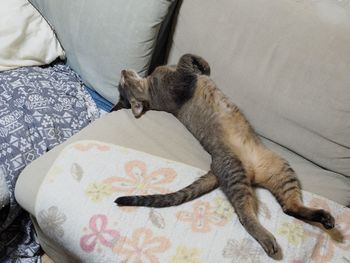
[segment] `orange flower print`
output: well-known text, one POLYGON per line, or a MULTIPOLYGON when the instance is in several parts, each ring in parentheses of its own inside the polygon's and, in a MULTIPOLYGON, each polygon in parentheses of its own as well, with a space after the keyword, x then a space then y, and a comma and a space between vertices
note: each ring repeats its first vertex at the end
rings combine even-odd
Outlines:
POLYGON ((158 236, 154 236, 151 230, 146 228, 139 228, 134 231, 131 238, 125 237, 121 239, 113 249, 113 252, 117 254, 121 257, 121 262, 135 262, 139 263, 144 262, 155 263, 159 262, 156 254, 162 253, 170 248, 170 242, 167 238, 158 236))
MULTIPOLYGON (((311 258, 313 262, 321 263, 330 262, 334 255, 336 248, 339 248, 345 251, 350 251, 350 213, 348 209, 343 209, 335 218, 336 228, 331 230, 320 230, 315 227, 310 227, 304 230, 306 235, 310 237, 316 238, 318 241, 316 245, 312 254, 311 258)), ((327 211, 331 211, 326 201, 321 199, 315 198, 310 201, 309 205, 312 207, 325 209, 327 211)))
POLYGON ((95 143, 78 143, 73 146, 73 147, 78 150, 81 151, 88 151, 93 148, 95 148, 99 151, 103 151, 102 152, 110 150, 110 147, 107 145, 95 143))
POLYGON ((215 211, 215 208, 211 206, 209 202, 198 201, 193 204, 193 212, 181 211, 176 213, 176 217, 181 221, 190 222, 191 226, 193 232, 200 232, 205 233, 211 231, 211 225, 224 226, 228 221, 228 217, 223 217, 215 211))
POLYGON ((104 182, 112 184, 112 189, 116 192, 121 192, 130 194, 138 194, 142 195, 146 194, 165 193, 170 191, 163 186, 170 183, 176 178, 176 173, 173 169, 167 168, 162 168, 147 174, 147 168, 145 163, 141 161, 136 160, 125 163, 125 167, 126 177, 113 177, 107 178, 104 182))
MULTIPOLYGON (((168 168, 161 168, 148 174, 146 163, 136 160, 134 161, 130 161, 126 163, 124 168, 126 176, 115 176, 107 178, 103 182, 111 185, 112 192, 125 193, 131 195, 141 195, 158 194, 167 193, 171 191, 163 186, 170 184, 176 178, 176 173, 174 169, 168 168)), ((132 212, 136 210, 136 207, 121 207, 121 209, 126 212, 132 212)))
MULTIPOLYGON (((107 178, 103 182, 112 185, 112 191, 120 193, 125 193, 129 195, 144 195, 166 193, 170 190, 164 187, 175 180, 176 174, 175 170, 168 168, 162 168, 152 172, 148 173, 146 164, 142 161, 134 160, 126 163, 124 168, 126 175, 125 177, 118 177, 116 176, 107 178)), ((134 208, 126 208, 129 210, 136 209, 134 208)))

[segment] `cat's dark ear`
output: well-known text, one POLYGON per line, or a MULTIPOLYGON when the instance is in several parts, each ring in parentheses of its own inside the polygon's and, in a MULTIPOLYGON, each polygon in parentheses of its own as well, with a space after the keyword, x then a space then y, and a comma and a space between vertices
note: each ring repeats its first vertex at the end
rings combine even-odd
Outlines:
POLYGON ((117 111, 121 109, 130 109, 131 107, 130 103, 129 102, 126 97, 126 95, 124 91, 120 86, 120 83, 118 87, 119 93, 119 100, 117 104, 111 109, 111 113, 113 111, 117 111))
POLYGON ((210 67, 207 61, 205 60, 201 57, 196 55, 190 54, 185 54, 180 58, 177 66, 177 70, 185 72, 189 72, 197 74, 210 75, 210 67))
POLYGON ((111 110, 111 113, 113 111, 117 111, 126 107, 124 105, 120 100, 111 110))

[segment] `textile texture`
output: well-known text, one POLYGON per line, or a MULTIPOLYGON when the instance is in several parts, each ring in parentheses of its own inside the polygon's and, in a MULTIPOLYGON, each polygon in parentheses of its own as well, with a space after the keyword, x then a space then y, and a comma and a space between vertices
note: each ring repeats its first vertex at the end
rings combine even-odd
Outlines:
POLYGON ((7 182, 4 188, 9 190, 3 195, 10 197, 2 199, 0 214, 0 262, 36 262, 39 251, 39 247, 34 237, 33 229, 28 216, 15 201, 14 190, 17 178, 23 169, 32 161, 73 135, 99 116, 99 112, 88 93, 84 90, 80 79, 69 67, 61 63, 56 63, 50 66, 40 67, 28 67, 5 71, 0 74, 0 175, 7 182))
MULTIPOLYGON (((82 262, 241 262, 276 262, 265 254, 260 246, 246 231, 240 223, 233 209, 221 191, 217 190, 192 201, 179 206, 159 209, 140 207, 118 207, 114 202, 115 198, 125 195, 142 195, 172 192, 189 184, 197 177, 201 176, 205 172, 197 168, 126 148, 96 141, 79 141, 67 146, 53 164, 40 188, 35 206, 35 215, 42 231, 75 258, 82 262)), ((350 210, 334 202, 304 191, 304 202, 309 206, 323 208, 331 212, 335 216, 336 226, 333 230, 326 231, 320 226, 308 224, 284 214, 274 198, 267 190, 259 189, 256 192, 258 201, 258 216, 261 223, 274 234, 283 252, 283 262, 345 262, 350 259, 350 210)))

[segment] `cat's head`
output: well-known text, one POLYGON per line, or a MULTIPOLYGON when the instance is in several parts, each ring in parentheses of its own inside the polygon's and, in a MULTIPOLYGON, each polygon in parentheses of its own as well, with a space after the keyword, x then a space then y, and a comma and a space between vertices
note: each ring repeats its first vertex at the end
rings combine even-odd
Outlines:
POLYGON ((173 66, 159 66, 146 78, 141 77, 133 70, 126 69, 122 71, 118 89, 119 89, 120 98, 118 103, 113 110, 117 110, 121 108, 131 108, 135 117, 140 117, 146 110, 156 110, 174 113, 188 100, 192 97, 196 84, 197 76, 202 74, 206 75, 210 75, 210 68, 208 64, 205 60, 198 56, 187 54, 181 57, 177 65, 173 66))

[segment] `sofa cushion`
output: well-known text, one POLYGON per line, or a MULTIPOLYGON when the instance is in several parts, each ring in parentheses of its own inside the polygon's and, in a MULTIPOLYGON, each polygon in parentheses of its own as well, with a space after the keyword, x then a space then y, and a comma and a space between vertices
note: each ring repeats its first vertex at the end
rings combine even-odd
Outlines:
POLYGON ((24 66, 32 66, 48 64, 55 60, 58 57, 64 58, 64 54, 63 50, 49 25, 36 9, 26 0, 2 0, 0 3, 0 34, 1 38, 0 45, 0 71, 2 71, 24 66))
MULTIPOLYGON (((148 112, 139 119, 135 119, 130 110, 122 110, 108 114, 90 125, 57 147, 27 166, 18 179, 16 186, 16 199, 26 210, 33 214, 36 197, 40 186, 52 164, 65 146, 79 140, 97 140, 122 146, 127 147, 194 166, 204 170, 209 170, 211 161, 210 155, 201 147, 199 143, 183 125, 171 115, 163 112, 158 112, 152 111, 148 112)), ((323 169, 313 164, 290 151, 268 140, 264 139, 264 143, 270 148, 288 160, 296 171, 304 189, 308 191, 322 195, 341 204, 346 205, 350 204, 350 180, 341 175, 323 169)))
POLYGON ((68 63, 82 78, 87 85, 112 102, 116 102, 118 97, 117 86, 120 76, 120 71, 125 68, 132 68, 144 75, 148 69, 160 27, 168 12, 174 0, 111 0, 104 1, 86 0, 79 0, 75 1, 65 0, 56 1, 52 0, 31 0, 53 27, 66 52, 68 63))
POLYGON ((218 85, 244 112, 257 131, 262 135, 288 148, 324 168, 350 177, 350 23, 350 5, 348 1, 340 1, 248 0, 244 1, 236 0, 210 1, 192 0, 194 1, 183 1, 178 16, 169 58, 169 63, 175 63, 182 54, 190 52, 200 55, 208 60, 212 70, 212 76, 218 85))

